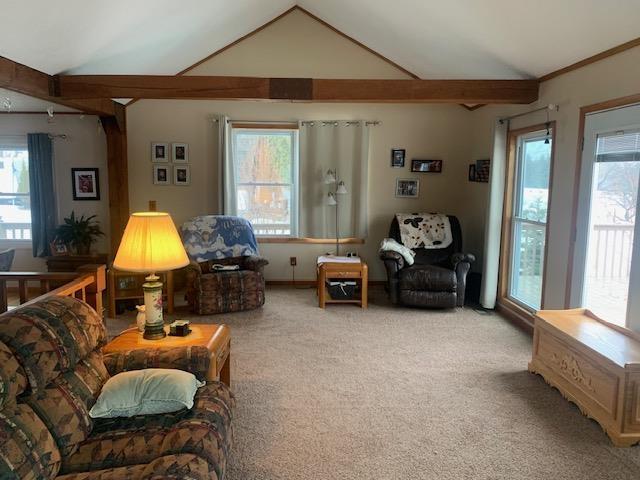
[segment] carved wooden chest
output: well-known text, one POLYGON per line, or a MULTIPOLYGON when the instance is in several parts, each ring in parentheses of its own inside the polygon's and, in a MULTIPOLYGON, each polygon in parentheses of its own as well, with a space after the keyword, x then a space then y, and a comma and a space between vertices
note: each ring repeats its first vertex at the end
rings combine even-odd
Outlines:
POLYGON ((584 414, 598 422, 616 446, 630 446, 640 441, 640 335, 603 321, 586 309, 540 311, 536 314, 532 359, 529 365, 529 371, 543 376, 546 382, 560 391, 564 397, 576 404, 584 414))

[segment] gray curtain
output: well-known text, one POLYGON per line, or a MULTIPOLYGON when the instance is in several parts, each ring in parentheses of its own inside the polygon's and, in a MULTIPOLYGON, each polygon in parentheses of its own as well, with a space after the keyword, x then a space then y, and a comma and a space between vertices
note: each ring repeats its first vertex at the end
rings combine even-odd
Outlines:
POLYGON ((229 215, 237 215, 236 184, 236 178, 234 166, 232 161, 230 132, 231 128, 228 117, 224 115, 218 115, 216 118, 217 153, 219 182, 218 195, 218 209, 220 214, 229 215))
POLYGON ((34 257, 41 257, 50 255, 50 242, 55 238, 56 220, 57 216, 54 187, 53 158, 53 150, 52 141, 48 134, 43 133, 28 134, 29 179, 31 203, 32 233, 32 248, 34 257))
POLYGON ((300 123, 299 192, 299 232, 301 237, 318 238, 336 238, 336 208, 338 209, 339 227, 339 236, 365 238, 367 234, 367 207, 369 144, 370 127, 363 121, 306 121, 300 123), (328 169, 336 169, 338 180, 344 181, 348 193, 337 196, 338 206, 327 206, 327 193, 336 191, 336 184, 325 184, 323 178, 328 169))
POLYGON ((500 250, 502 227, 503 201, 505 186, 505 177, 507 158, 507 139, 509 126, 507 120, 502 123, 497 121, 494 130, 493 153, 491 159, 489 204, 485 221, 483 276, 481 290, 480 303, 484 308, 493 309, 496 303, 498 287, 500 258, 500 250))

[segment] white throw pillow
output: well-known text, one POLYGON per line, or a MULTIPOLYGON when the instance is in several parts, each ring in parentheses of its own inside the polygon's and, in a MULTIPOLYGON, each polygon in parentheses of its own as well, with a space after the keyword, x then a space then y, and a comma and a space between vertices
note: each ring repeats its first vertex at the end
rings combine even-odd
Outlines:
POLYGON ((151 368, 120 373, 112 377, 105 383, 97 400, 89 413, 92 418, 102 418, 129 417, 137 415, 157 414, 177 411, 184 408, 192 408, 197 389, 206 384, 197 380, 192 373, 174 369, 157 369, 151 368))

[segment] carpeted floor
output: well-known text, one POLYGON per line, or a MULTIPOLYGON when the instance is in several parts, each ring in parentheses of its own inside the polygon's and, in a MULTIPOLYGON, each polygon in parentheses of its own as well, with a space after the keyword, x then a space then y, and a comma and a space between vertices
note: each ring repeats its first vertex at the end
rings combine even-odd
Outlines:
POLYGON ((267 303, 262 310, 210 318, 213 323, 223 321, 232 327, 232 387, 238 400, 234 418, 235 444, 225 480, 288 480, 339 479, 344 480, 457 479, 640 479, 640 447, 615 449, 598 425, 580 414, 578 410, 539 377, 526 372, 532 338, 496 315, 481 314, 469 309, 444 312, 392 308, 387 304, 382 291, 373 291, 374 301, 366 311, 352 306, 331 306, 324 310, 318 309, 314 290, 274 288, 267 291, 267 303))

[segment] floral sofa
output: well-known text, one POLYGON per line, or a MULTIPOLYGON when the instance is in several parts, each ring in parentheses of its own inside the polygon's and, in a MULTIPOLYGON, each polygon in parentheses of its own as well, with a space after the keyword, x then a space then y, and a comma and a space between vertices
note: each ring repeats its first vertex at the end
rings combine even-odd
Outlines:
POLYGON ((168 350, 148 349, 104 355, 100 351, 106 337, 103 320, 88 304, 74 298, 52 296, 0 316, 0 479, 116 480, 161 479, 223 479, 232 439, 231 417, 234 400, 226 385, 213 381, 198 390, 193 409, 166 414, 110 419, 92 419, 88 413, 107 379, 118 372, 152 367, 184 369, 203 380, 208 368, 209 357, 205 347, 184 347, 168 350))

